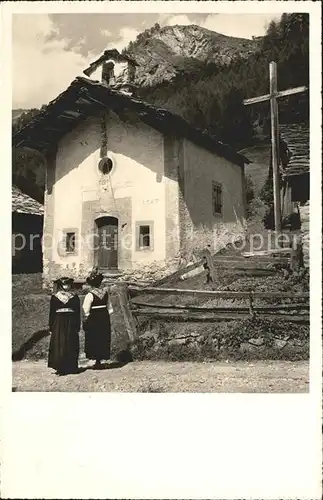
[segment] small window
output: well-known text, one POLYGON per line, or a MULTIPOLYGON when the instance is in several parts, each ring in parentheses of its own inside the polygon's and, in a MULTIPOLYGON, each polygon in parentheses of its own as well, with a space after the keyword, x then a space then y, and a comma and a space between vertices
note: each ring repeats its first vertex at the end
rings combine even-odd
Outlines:
POLYGON ((150 226, 148 225, 141 225, 139 228, 139 246, 141 249, 150 248, 150 226))
POLYGON ((216 215, 222 215, 223 206, 222 195, 222 185, 219 183, 213 181, 212 184, 212 198, 213 214, 216 215))
POLYGON ((74 253, 76 248, 76 236, 75 232, 67 232, 66 235, 65 243, 65 247, 66 253, 74 253))
POLYGON ((139 250, 153 250, 153 222, 147 221, 149 222, 143 222, 137 223, 136 232, 136 249, 139 250))
POLYGON ((100 160, 98 167, 100 171, 103 175, 107 175, 112 171, 113 167, 113 163, 112 159, 108 157, 105 157, 100 160))

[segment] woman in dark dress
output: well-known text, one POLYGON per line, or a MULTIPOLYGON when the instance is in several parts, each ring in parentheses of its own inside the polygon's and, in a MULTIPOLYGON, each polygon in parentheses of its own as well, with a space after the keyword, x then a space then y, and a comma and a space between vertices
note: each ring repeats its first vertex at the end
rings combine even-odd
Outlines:
POLYGON ((49 329, 51 333, 48 360, 48 367, 55 369, 57 375, 65 375, 78 372, 79 342, 80 318, 80 300, 78 296, 71 292, 73 280, 69 278, 63 277, 56 281, 59 290, 51 297, 49 319, 49 329))
POLYGON ((110 316, 111 308, 108 291, 101 287, 103 276, 102 274, 91 274, 87 280, 88 284, 91 288, 85 297, 83 304, 84 319, 83 323, 83 327, 85 334, 85 354, 88 359, 96 361, 92 368, 99 369, 102 367, 101 360, 110 360, 111 338, 111 327, 110 316))

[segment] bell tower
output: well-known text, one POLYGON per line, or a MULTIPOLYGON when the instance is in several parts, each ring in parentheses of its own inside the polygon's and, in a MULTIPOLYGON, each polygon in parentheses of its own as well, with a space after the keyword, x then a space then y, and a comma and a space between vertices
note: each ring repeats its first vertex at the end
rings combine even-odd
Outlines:
POLYGON ((105 85, 110 87, 113 89, 128 95, 132 95, 136 87, 134 82, 135 78, 136 68, 138 65, 135 60, 125 55, 121 54, 115 48, 110 50, 106 50, 100 58, 90 64, 90 66, 83 71, 86 76, 100 82, 105 85))

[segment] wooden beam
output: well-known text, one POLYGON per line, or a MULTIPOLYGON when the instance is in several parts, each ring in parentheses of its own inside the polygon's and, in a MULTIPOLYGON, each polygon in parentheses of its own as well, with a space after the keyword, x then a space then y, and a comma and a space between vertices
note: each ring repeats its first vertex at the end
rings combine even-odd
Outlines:
POLYGON ((279 146, 279 140, 278 107, 277 101, 275 97, 277 93, 277 67, 276 63, 272 61, 270 64, 270 93, 271 97, 270 101, 271 113, 271 133, 272 155, 273 181, 274 207, 275 231, 280 232, 281 230, 281 212, 280 203, 279 168, 280 159, 279 146))
MULTIPOLYGON (((284 97, 288 96, 307 91, 308 90, 306 86, 301 86, 295 88, 287 89, 282 91, 278 91, 275 95, 276 98, 284 97)), ((269 101, 271 97, 271 94, 266 94, 258 97, 252 98, 251 98, 243 100, 243 104, 246 105, 250 105, 258 103, 263 102, 269 101)))
MULTIPOLYGON (((141 303, 133 301, 132 300, 131 305, 136 307, 131 310, 143 309, 141 308, 157 309, 178 310, 198 312, 234 312, 238 313, 243 312, 247 313, 249 310, 249 306, 223 306, 209 307, 197 306, 183 305, 161 304, 157 304, 141 303)), ((253 310, 256 312, 260 312, 264 311, 271 312, 297 310, 301 310, 308 311, 310 306, 307 304, 296 303, 298 304, 263 305, 261 306, 253 306, 253 310)))
POLYGON ((133 286, 129 286, 129 292, 131 296, 144 295, 142 294, 161 295, 192 295, 204 297, 221 298, 227 298, 238 299, 249 298, 251 293, 254 298, 294 298, 309 299, 309 293, 300 293, 278 292, 244 292, 224 291, 181 289, 146 287, 141 288, 133 286))
POLYGON ((260 96, 243 100, 243 104, 246 105, 250 105, 269 101, 271 96, 270 94, 266 94, 261 96, 260 96))
MULTIPOLYGON (((243 318, 250 318, 250 313, 220 313, 204 314, 198 313, 196 314, 192 313, 176 312, 172 313, 167 311, 159 312, 148 310, 133 310, 133 316, 145 316, 152 317, 155 319, 168 320, 180 322, 212 322, 227 321, 240 320, 243 318)), ((301 315, 269 314, 264 313, 258 317, 265 318, 298 323, 309 323, 309 315, 301 315)))
POLYGON ((127 287, 126 285, 117 285, 116 289, 121 311, 123 318, 127 334, 130 341, 132 344, 137 335, 136 326, 129 304, 128 298, 127 287))
POLYGON ((215 273, 214 269, 213 258, 211 254, 210 250, 208 247, 204 249, 204 255, 206 259, 208 268, 209 268, 209 275, 212 282, 216 281, 215 280, 215 273))

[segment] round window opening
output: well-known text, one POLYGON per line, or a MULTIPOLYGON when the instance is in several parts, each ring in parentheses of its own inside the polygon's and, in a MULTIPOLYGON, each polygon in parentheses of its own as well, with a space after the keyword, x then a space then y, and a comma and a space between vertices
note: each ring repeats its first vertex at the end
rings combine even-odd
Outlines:
POLYGON ((112 170, 113 166, 113 162, 112 162, 111 158, 105 157, 100 160, 98 167, 101 173, 105 175, 109 174, 112 170))

